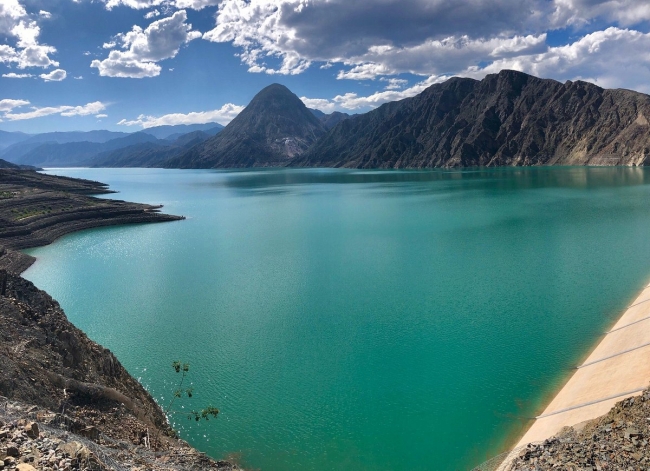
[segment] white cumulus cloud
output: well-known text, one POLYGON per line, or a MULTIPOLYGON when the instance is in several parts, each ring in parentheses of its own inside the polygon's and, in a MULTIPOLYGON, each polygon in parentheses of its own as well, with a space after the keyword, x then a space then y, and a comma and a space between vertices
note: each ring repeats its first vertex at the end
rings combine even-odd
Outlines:
MULTIPOLYGON (((494 0, 490 1, 456 0, 452 8, 448 2, 425 0, 384 0, 380 2, 353 2, 341 0, 222 0, 219 5, 215 28, 204 34, 204 39, 216 42, 229 42, 241 49, 240 58, 254 72, 297 74, 307 69, 313 62, 340 63, 364 68, 363 73, 351 72, 345 77, 354 78, 373 78, 379 74, 409 72, 427 69, 442 56, 456 52, 456 56, 464 56, 480 62, 479 54, 505 54, 518 47, 536 47, 545 40, 541 30, 533 35, 546 10, 551 11, 546 0, 494 0), (408 25, 408 27, 391 27, 386 25, 408 25), (279 67, 270 58, 280 60, 279 67), (424 59, 426 64, 418 65, 424 59)), ((433 73, 428 70, 416 73, 433 73)))
POLYGON ((641 22, 650 20, 650 3, 644 0, 556 0, 553 3, 554 11, 551 17, 553 26, 560 27, 567 25, 584 25, 589 23, 596 18, 601 18, 607 21, 617 22, 619 26, 630 26, 641 22))
POLYGON ((112 9, 118 6, 124 6, 136 9, 144 9, 157 6, 164 5, 170 3, 166 0, 104 0, 107 9, 112 9))
POLYGON ((155 21, 145 29, 136 26, 129 32, 117 36, 116 41, 121 44, 122 50, 111 50, 107 59, 101 60, 92 60, 91 67, 98 68, 100 76, 137 78, 152 77, 160 74, 161 68, 156 62, 175 57, 182 46, 201 36, 200 32, 192 30, 192 26, 186 22, 187 16, 185 9, 176 12, 170 17, 155 21))
POLYGON ((397 90, 402 89, 407 83, 408 85, 408 80, 396 78, 385 78, 383 77, 379 80, 383 81, 388 83, 387 84, 385 88, 387 90, 397 90))
POLYGON ((191 9, 200 10, 206 7, 210 6, 214 6, 219 4, 221 0, 176 0, 171 3, 177 8, 187 8, 191 9))
POLYGON ((30 102, 25 100, 13 99, 2 99, 0 102, 0 112, 7 112, 19 107, 25 106, 30 104, 30 102))
POLYGON ((452 74, 433 74, 424 80, 403 90, 389 89, 364 96, 353 93, 340 94, 332 98, 317 98, 301 97, 307 106, 329 112, 336 110, 364 110, 374 108, 386 102, 410 97, 420 93, 430 85, 444 81, 453 75, 480 79, 491 73, 497 73, 504 69, 514 69, 537 76, 559 80, 583 80, 592 82, 604 88, 626 88, 650 93, 650 34, 628 29, 610 27, 603 31, 597 31, 586 35, 567 45, 547 48, 542 53, 527 53, 498 59, 484 66, 470 66, 459 70, 452 74))
POLYGON ((650 93, 650 34, 633 30, 610 27, 603 31, 598 31, 588 34, 569 45, 548 48, 544 53, 527 55, 498 60, 484 67, 471 67, 463 71, 459 75, 481 78, 488 73, 495 73, 503 69, 513 69, 539 76, 561 80, 587 80, 605 88, 627 88, 650 93))
POLYGON ((331 99, 301 97, 301 99, 306 106, 310 108, 315 108, 327 113, 334 111, 355 111, 374 108, 386 102, 395 101, 414 96, 420 93, 430 86, 436 83, 440 83, 450 78, 449 76, 442 75, 438 76, 432 76, 405 89, 401 90, 390 89, 378 92, 365 96, 360 96, 355 93, 349 93, 338 95, 331 99))
POLYGON ((67 76, 67 72, 65 70, 61 69, 56 69, 46 74, 45 73, 40 75, 40 78, 44 80, 45 81, 60 81, 64 80, 67 76))
MULTIPOLYGON (((167 8, 174 7, 180 9, 191 9, 200 10, 206 7, 218 5, 221 0, 103 0, 107 9, 111 10, 112 9, 119 6, 124 6, 136 9, 144 9, 161 6, 167 8)), ((152 18, 153 16, 148 17, 152 18)))
POLYGON ((227 124, 242 111, 245 107, 229 103, 216 110, 196 112, 191 112, 186 114, 178 113, 167 114, 160 117, 141 115, 135 120, 129 120, 123 119, 117 123, 118 125, 133 126, 140 126, 143 128, 147 128, 164 125, 193 124, 201 124, 215 122, 225 125, 227 124))
MULTIPOLYGON (((202 10, 207 7, 216 8, 214 28, 203 35, 204 40, 231 44, 238 50, 237 55, 250 72, 273 74, 300 74, 315 64, 323 70, 335 64, 344 66, 336 77, 340 79, 369 80, 409 73, 424 77, 484 73, 486 64, 495 68, 502 64, 533 68, 535 61, 548 62, 554 53, 561 62, 562 52, 547 45, 547 32, 567 28, 574 38, 607 31, 607 25, 624 30, 650 21, 650 2, 646 0, 441 0, 385 0, 363 1, 337 0, 102 0, 108 9, 122 6, 137 9, 152 9, 146 16, 151 19, 160 11, 165 13, 180 9, 202 10)), ((103 75, 141 77, 158 75, 161 71, 158 61, 143 59, 128 47, 111 51, 107 59, 93 63, 103 75)), ((636 70, 637 57, 622 50, 623 54, 616 62, 625 63, 625 69, 636 70)), ((387 86, 395 90, 398 85, 394 81, 387 86)), ((8 55, 0 50, 0 62, 8 55)), ((575 76, 592 76, 586 72, 575 76)))
MULTIPOLYGON (((17 0, 1 0, 0 5, 0 36, 13 40, 13 44, 0 44, 0 62, 16 64, 18 68, 38 67, 47 68, 52 66, 56 68, 59 64, 49 56, 57 52, 55 47, 39 43, 40 28, 37 22, 31 18, 22 4, 17 0)), ((39 17, 45 19, 49 18, 49 13, 42 11, 39 17)))

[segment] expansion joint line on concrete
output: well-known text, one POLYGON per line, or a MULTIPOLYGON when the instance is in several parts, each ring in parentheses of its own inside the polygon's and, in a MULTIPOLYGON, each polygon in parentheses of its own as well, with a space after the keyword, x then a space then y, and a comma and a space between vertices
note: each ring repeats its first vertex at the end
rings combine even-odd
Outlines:
POLYGON ((637 303, 631 305, 626 308, 629 309, 631 308, 647 302, 650 301, 650 298, 649 298, 647 299, 646 299, 637 303))
POLYGON ((612 330, 605 332, 605 335, 612 333, 625 328, 644 321, 650 319, 650 316, 649 316, 630 323, 612 330))
POLYGON ((627 395, 634 394, 642 391, 646 389, 646 387, 642 387, 634 390, 621 393, 610 396, 600 399, 584 403, 566 408, 546 414, 535 417, 535 419, 540 419, 559 414, 591 405, 595 404, 627 395))
POLYGON ((645 347, 650 346, 650 342, 643 344, 614 354, 589 362, 590 363, 585 363, 575 368, 580 369, 589 366, 615 357, 626 353, 640 349, 645 347))

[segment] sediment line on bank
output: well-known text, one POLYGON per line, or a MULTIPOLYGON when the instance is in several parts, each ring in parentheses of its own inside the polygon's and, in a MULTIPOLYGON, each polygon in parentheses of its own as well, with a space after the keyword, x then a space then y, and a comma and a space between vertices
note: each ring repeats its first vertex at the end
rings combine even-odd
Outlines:
POLYGON ((164 222, 181 220, 185 217, 159 213, 161 206, 133 203, 111 199, 97 198, 91 195, 114 193, 105 184, 93 181, 46 175, 37 172, 2 169, 0 173, 0 268, 13 273, 20 273, 29 267, 35 259, 15 250, 47 245, 66 234, 86 229, 107 226, 140 223, 164 222))

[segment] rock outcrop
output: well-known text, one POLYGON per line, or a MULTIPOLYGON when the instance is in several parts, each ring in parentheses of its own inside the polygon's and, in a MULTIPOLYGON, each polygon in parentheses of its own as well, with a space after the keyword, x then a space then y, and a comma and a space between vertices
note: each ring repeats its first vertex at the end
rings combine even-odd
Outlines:
POLYGON ((153 427, 167 429, 166 419, 153 399, 135 379, 131 377, 111 352, 95 343, 68 321, 59 304, 46 293, 38 289, 30 282, 14 274, 0 272, 0 341, 0 395, 16 400, 48 408, 56 411, 67 405, 73 406, 78 401, 93 400, 98 403, 109 402, 120 402, 137 418, 153 427))
POLYGON ((579 81, 562 83, 510 70, 505 70, 479 81, 467 78, 453 78, 443 83, 433 85, 416 97, 382 105, 377 109, 339 123, 306 152, 292 161, 291 166, 370 168, 413 168, 540 165, 647 165, 650 161, 650 96, 627 90, 606 90, 590 83, 579 81))

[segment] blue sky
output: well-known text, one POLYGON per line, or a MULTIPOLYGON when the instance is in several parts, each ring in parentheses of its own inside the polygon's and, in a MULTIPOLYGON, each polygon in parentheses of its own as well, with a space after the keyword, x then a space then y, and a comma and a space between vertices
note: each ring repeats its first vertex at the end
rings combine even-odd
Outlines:
POLYGON ((625 88, 650 93, 650 2, 646 0, 239 0, 0 0, 0 130, 35 132, 101 129, 135 131, 155 125, 212 122, 228 123, 261 88, 276 81, 287 86, 310 106, 324 111, 365 112, 385 102, 413 96, 430 85, 456 75, 478 78, 508 68, 559 80, 587 80, 607 88, 625 88))

